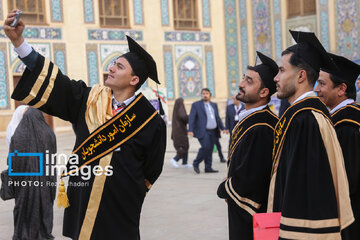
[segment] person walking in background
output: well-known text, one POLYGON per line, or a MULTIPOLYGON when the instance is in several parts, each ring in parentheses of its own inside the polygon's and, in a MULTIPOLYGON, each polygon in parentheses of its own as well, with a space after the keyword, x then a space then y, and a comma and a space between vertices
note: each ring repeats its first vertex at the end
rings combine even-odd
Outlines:
POLYGON ((220 136, 220 130, 224 130, 223 124, 219 116, 217 104, 210 101, 211 95, 211 91, 207 88, 203 88, 201 91, 202 99, 199 101, 193 103, 191 109, 189 119, 189 130, 188 135, 193 136, 197 138, 201 146, 195 159, 193 163, 194 170, 198 175, 200 172, 199 165, 204 159, 205 165, 205 173, 215 173, 219 171, 212 168, 212 153, 214 145, 216 141, 216 137, 220 136))
POLYGON ((318 81, 315 91, 323 102, 325 103, 330 110, 331 117, 333 122, 342 151, 349 184, 350 196, 351 204, 355 219, 354 223, 342 231, 342 240, 360 239, 360 152, 360 105, 355 103, 354 100, 356 95, 355 82, 360 73, 360 66, 347 58, 333 54, 329 54, 339 69, 321 69, 318 81))
POLYGON ((11 141, 12 136, 13 136, 15 131, 22 119, 25 112, 29 106, 25 105, 19 105, 14 112, 12 117, 7 127, 6 136, 6 142, 8 149, 9 149, 11 141))
MULTIPOLYGON (((221 144, 220 141, 221 136, 220 134, 216 136, 216 139, 214 149, 216 146, 216 150, 217 152, 221 163, 225 163, 226 161, 223 155, 222 150, 221 144)), ((228 131, 225 127, 224 132, 227 133, 228 133, 228 131)), ((210 100, 211 102, 211 98, 210 96, 210 100)))
POLYGON ((245 105, 239 100, 236 97, 237 94, 235 94, 232 99, 233 99, 233 103, 228 105, 226 109, 225 128, 225 129, 229 131, 230 136, 229 143, 229 147, 230 147, 232 132, 233 129, 238 122, 239 120, 239 114, 243 111, 245 110, 245 105))
MULTIPOLYGON (((13 182, 27 182, 27 185, 14 186, 15 206, 13 211, 14 221, 14 231, 13 240, 20 240, 35 239, 39 240, 54 239, 52 234, 53 224, 53 204, 56 192, 56 173, 52 172, 49 176, 46 173, 41 176, 11 176, 13 182)), ((39 153, 52 155, 56 153, 56 138, 54 133, 45 121, 42 112, 34 108, 23 105, 17 108, 9 125, 7 133, 7 139, 11 139, 10 144, 9 152, 14 154, 9 161, 11 161, 11 170, 15 173, 34 173, 39 172, 40 166, 39 156, 24 156, 18 157, 16 151, 20 153, 39 153)), ((52 161, 46 162, 44 159, 43 164, 44 173, 46 166, 50 167, 56 164, 52 161)))
POLYGON ((267 200, 272 163, 272 153, 274 128, 278 120, 277 116, 271 111, 268 105, 272 94, 276 91, 276 86, 273 80, 278 71, 278 67, 275 61, 259 52, 256 52, 263 64, 248 67, 243 79, 239 84, 239 92, 236 99, 245 103, 246 110, 242 112, 238 118, 239 123, 234 127, 229 157, 228 166, 228 174, 225 180, 219 185, 217 193, 219 197, 227 200, 228 208, 229 230, 229 240, 253 240, 253 226, 252 215, 261 212, 266 212, 267 200))
POLYGON ((180 167, 179 166, 178 161, 182 158, 182 163, 181 167, 188 168, 192 167, 192 164, 187 164, 188 159, 189 139, 188 141, 187 130, 188 116, 184 104, 184 98, 178 98, 175 102, 173 111, 172 120, 172 129, 171 138, 173 141, 174 146, 176 150, 176 156, 170 160, 172 165, 176 168, 180 167))

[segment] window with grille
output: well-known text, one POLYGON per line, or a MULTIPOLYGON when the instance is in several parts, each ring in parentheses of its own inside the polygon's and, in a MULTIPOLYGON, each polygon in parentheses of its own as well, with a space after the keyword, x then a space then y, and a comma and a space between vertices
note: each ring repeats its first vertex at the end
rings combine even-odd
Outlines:
POLYGON ((99 5, 100 25, 103 27, 129 27, 129 11, 128 0, 99 0, 99 5))
POLYGON ((291 18, 299 16, 313 15, 316 14, 316 0, 289 0, 287 1, 288 11, 288 18, 291 18))
POLYGON ((197 0, 173 0, 174 18, 174 25, 175 29, 197 29, 198 27, 197 3, 197 0))
POLYGON ((23 12, 21 17, 25 24, 45 24, 45 4, 44 0, 8 0, 9 12, 13 9, 19 9, 23 12))

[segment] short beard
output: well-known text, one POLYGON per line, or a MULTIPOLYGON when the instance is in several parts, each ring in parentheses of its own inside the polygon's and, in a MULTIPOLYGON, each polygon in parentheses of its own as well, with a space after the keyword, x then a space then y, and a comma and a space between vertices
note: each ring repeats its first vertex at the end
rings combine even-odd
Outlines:
MULTIPOLYGON (((255 103, 259 101, 259 99, 258 95, 254 96, 256 95, 246 95, 246 93, 245 92, 241 92, 244 94, 240 96, 239 93, 236 97, 236 98, 244 103, 255 103)), ((259 92, 261 90, 260 88, 259 92)))
POLYGON ((277 97, 280 99, 287 99, 294 95, 295 95, 296 91, 296 89, 295 84, 291 84, 293 83, 290 84, 286 86, 282 89, 282 92, 277 91, 277 97))

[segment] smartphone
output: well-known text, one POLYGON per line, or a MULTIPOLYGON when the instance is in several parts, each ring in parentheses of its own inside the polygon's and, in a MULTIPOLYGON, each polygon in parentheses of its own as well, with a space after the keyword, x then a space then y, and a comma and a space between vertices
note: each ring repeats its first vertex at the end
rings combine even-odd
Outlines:
POLYGON ((12 27, 16 27, 16 25, 17 25, 22 13, 22 11, 17 11, 15 17, 14 21, 9 25, 12 27))

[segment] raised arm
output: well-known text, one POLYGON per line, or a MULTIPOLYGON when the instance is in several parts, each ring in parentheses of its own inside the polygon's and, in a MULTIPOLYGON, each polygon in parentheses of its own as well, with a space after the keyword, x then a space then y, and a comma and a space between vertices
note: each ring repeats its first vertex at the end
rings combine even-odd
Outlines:
POLYGON ((38 53, 26 42, 22 36, 23 31, 25 26, 22 20, 20 19, 17 26, 11 27, 10 25, 14 19, 16 9, 9 14, 4 23, 3 27, 6 34, 14 46, 16 51, 23 62, 27 66, 11 97, 16 100, 39 109, 44 112, 70 122, 74 123, 77 121, 81 106, 84 106, 84 102, 86 103, 87 97, 90 90, 83 81, 78 81, 70 80, 67 76, 63 75, 59 68, 53 63, 38 53))

